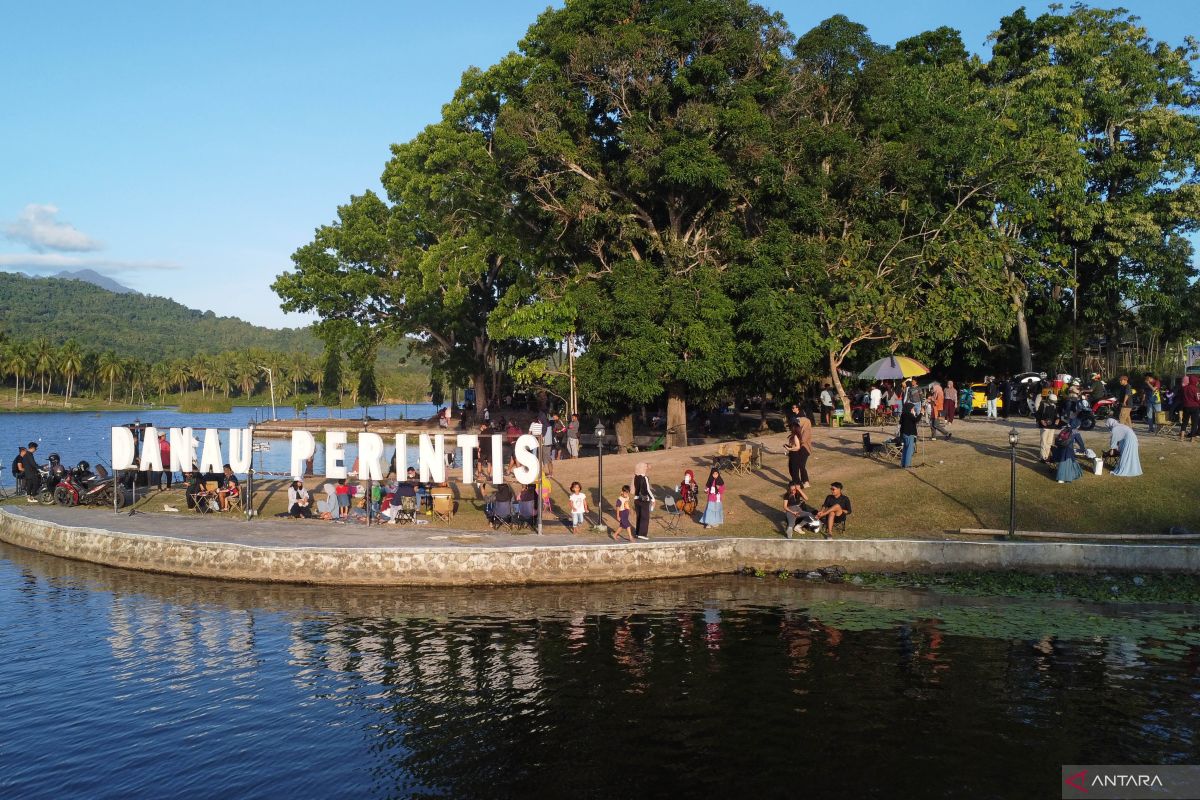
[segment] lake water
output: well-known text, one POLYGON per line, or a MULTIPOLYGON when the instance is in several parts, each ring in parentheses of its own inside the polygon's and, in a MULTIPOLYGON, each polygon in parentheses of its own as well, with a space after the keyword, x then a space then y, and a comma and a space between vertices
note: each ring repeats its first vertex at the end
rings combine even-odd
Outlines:
MULTIPOLYGON (((230 413, 184 414, 174 410, 127 412, 59 412, 8 414, 0 413, 0 441, 7 455, 0 459, 5 485, 11 485, 12 478, 8 471, 18 446, 33 441, 39 441, 38 462, 44 463, 51 452, 58 452, 65 463, 73 465, 82 460, 109 464, 111 457, 111 427, 138 421, 153 424, 161 431, 171 427, 193 427, 197 438, 203 439, 203 428, 216 428, 223 431, 233 427, 241 428, 270 418, 270 407, 235 407, 230 413)), ((259 472, 286 474, 290 468, 289 458, 290 446, 286 439, 264 439, 270 449, 254 455, 254 467, 259 472)), ((430 404, 369 406, 366 413, 376 419, 430 419, 438 408, 430 404)), ((363 418, 363 408, 341 409, 311 407, 306 414, 310 420, 330 420, 329 428, 336 428, 338 420, 359 421, 363 418)), ((356 451, 352 436, 347 451, 348 464, 353 462, 356 451)), ((277 408, 277 413, 284 419, 295 417, 293 409, 277 408)), ((318 435, 317 463, 323 463, 324 450, 318 435)), ((228 436, 222 435, 222 453, 228 454, 228 436)), ((410 446, 409 462, 415 461, 415 448, 410 446)), ((389 458, 392 450, 389 446, 386 451, 389 458)))
POLYGON ((455 798, 725 797, 1026 798, 1059 796, 1059 765, 1066 763, 1200 763, 1200 631, 1196 607, 1147 609, 964 597, 735 577, 578 587, 451 590, 360 590, 231 584, 138 574, 67 561, 0 545, 0 796, 7 798, 372 798, 444 796, 455 798))

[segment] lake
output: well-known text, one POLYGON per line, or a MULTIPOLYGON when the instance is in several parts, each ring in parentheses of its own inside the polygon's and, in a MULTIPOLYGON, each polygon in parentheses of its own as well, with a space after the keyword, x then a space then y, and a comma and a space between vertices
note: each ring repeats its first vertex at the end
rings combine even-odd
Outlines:
POLYGON ((1200 763, 1200 618, 1197 607, 1132 607, 953 596, 733 576, 592 586, 509 589, 367 590, 240 584, 168 578, 67 561, 0 545, 0 796, 16 798, 277 798, 752 797, 1057 798, 1061 763, 1200 763))
MULTIPOLYGON (((203 439, 203 428, 216 428, 224 431, 233 427, 242 428, 270 417, 270 407, 236 407, 229 413, 184 414, 172 409, 154 411, 9 413, 0 415, 0 440, 7 454, 0 461, 4 470, 3 482, 11 487, 12 479, 8 471, 18 447, 31 441, 39 441, 38 463, 45 463, 50 453, 59 452, 65 464, 74 465, 80 460, 108 464, 111 458, 111 427, 137 421, 154 424, 161 432, 171 427, 193 427, 198 438, 203 439)), ((261 439, 269 449, 256 454, 254 460, 255 471, 286 475, 290 468, 290 445, 287 439, 261 439)), ((430 404, 370 406, 367 411, 371 417, 381 419, 430 419, 438 408, 430 404)), ((354 422, 362 420, 363 408, 329 409, 322 407, 310 407, 307 413, 309 419, 328 419, 330 428, 336 428, 338 421, 354 422)), ((353 435, 346 450, 348 465, 354 462, 356 448, 353 435)), ((315 463, 322 464, 324 456, 323 438, 319 436, 315 463)), ((295 416, 291 409, 277 408, 282 419, 295 416)), ((222 452, 228 455, 228 436, 222 434, 222 452)), ((409 462, 415 463, 415 447, 409 446, 409 462)), ((386 451, 389 458, 393 449, 389 447, 386 451)))

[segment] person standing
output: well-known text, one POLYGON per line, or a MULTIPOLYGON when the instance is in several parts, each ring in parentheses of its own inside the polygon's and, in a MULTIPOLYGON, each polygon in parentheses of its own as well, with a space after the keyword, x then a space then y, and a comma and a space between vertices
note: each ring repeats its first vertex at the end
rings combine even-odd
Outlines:
POLYGON ((1040 446, 1040 457, 1043 463, 1051 464, 1051 451, 1054 444, 1055 437, 1061 423, 1058 411, 1057 395, 1051 391, 1037 411, 1036 420, 1041 435, 1040 446))
POLYGON ((1197 384, 1200 380, 1200 375, 1187 375, 1183 378, 1182 403, 1183 419, 1180 436, 1181 440, 1185 436, 1184 431, 1190 427, 1186 434, 1188 440, 1194 440, 1195 436, 1200 434, 1200 389, 1197 384))
POLYGON ((1121 424, 1126 426, 1130 426, 1132 421, 1131 416, 1132 388, 1129 383, 1129 379, 1128 375, 1121 375, 1117 386, 1114 393, 1115 406, 1118 410, 1118 419, 1121 424))
POLYGON ((1000 395, 999 387, 994 376, 989 376, 985 378, 986 418, 990 420, 997 420, 997 400, 1000 395))
POLYGON ((16 487, 17 494, 23 493, 25 488, 24 473, 24 459, 28 449, 24 446, 19 446, 17 455, 14 459, 10 468, 16 487))
POLYGON ((879 411, 883 401, 883 392, 878 384, 873 384, 869 393, 869 407, 874 413, 879 411))
POLYGON ((930 435, 931 441, 936 438, 936 433, 941 432, 947 441, 953 437, 946 428, 941 419, 945 397, 944 392, 939 382, 935 381, 931 385, 929 395, 929 403, 930 407, 929 422, 931 430, 930 435))
POLYGON ((580 482, 573 482, 570 486, 570 493, 568 497, 570 516, 571 514, 571 526, 573 535, 578 535, 579 529, 584 523, 585 518, 588 508, 586 495, 582 492, 582 488, 580 482))
POLYGON ((636 515, 635 539, 648 540, 650 517, 656 500, 648 479, 649 464, 645 462, 640 462, 635 465, 635 473, 633 482, 634 504, 636 515))
POLYGON ((789 478, 791 483, 802 484, 801 472, 805 459, 802 443, 803 438, 800 424, 797 422, 792 425, 789 435, 784 445, 784 449, 787 453, 789 478))
POLYGON ((918 418, 915 404, 905 403, 900 414, 899 433, 902 443, 901 467, 907 469, 911 467, 918 433, 918 418))
POLYGON ((821 413, 822 423, 827 426, 832 426, 832 417, 834 408, 833 397, 830 384, 826 383, 823 388, 820 394, 821 413))
POLYGON ((915 378, 903 381, 903 402, 911 404, 918 407, 923 403, 924 399, 923 394, 915 378))
POLYGON ((1000 397, 999 411, 1002 418, 1007 420, 1009 418, 1010 410, 1014 410, 1013 395, 1012 389, 1013 385, 1012 381, 1008 377, 1003 377, 998 385, 999 399, 1000 397))
POLYGON ((724 523, 723 502, 723 496, 725 489, 725 485, 718 468, 714 466, 711 470, 706 486, 706 505, 701 521, 705 528, 717 527, 724 523))
POLYGON ((1143 401, 1149 433, 1157 432, 1158 424, 1157 416, 1162 410, 1161 386, 1159 382, 1151 372, 1145 372, 1143 379, 1143 401))
POLYGON ((575 459, 579 457, 580 447, 580 422, 578 413, 573 413, 570 417, 566 432, 566 445, 568 454, 570 458, 575 459))
POLYGON ((36 497, 40 491, 41 485, 40 467, 36 461, 37 442, 29 442, 22 458, 22 472, 25 483, 25 491, 31 502, 37 502, 36 497))
POLYGON ((624 485, 619 496, 614 503, 614 508, 617 516, 618 528, 613 538, 619 542, 623 533, 627 536, 630 543, 635 542, 630 517, 631 510, 630 485, 624 485))
POLYGON ((161 490, 164 477, 167 490, 172 487, 173 479, 173 474, 170 458, 171 452, 170 445, 165 432, 158 434, 158 444, 163 471, 159 475, 156 484, 161 490))
POLYGON ((944 392, 944 398, 943 413, 947 425, 952 425, 956 416, 958 397, 957 390, 953 381, 948 379, 944 392))

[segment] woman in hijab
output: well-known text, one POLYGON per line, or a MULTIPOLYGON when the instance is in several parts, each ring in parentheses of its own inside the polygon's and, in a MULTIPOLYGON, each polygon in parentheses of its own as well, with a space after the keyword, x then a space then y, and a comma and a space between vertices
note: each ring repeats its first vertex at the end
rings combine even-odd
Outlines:
POLYGON ((714 466, 711 470, 706 486, 706 497, 707 503, 701 521, 705 528, 716 527, 722 524, 724 520, 723 507, 723 496, 725 489, 725 485, 718 468, 714 466))
POLYGON ((679 501, 679 506, 682 511, 690 517, 694 514, 697 506, 698 496, 698 489, 693 470, 687 469, 678 487, 679 501))
POLYGON ((636 516, 635 538, 641 540, 648 540, 650 518, 655 500, 648 478, 649 463, 645 462, 638 462, 635 466, 635 473, 633 481, 634 505, 636 516))
POLYGON ((1082 471, 1076 459, 1076 453, 1086 453, 1087 449, 1081 435, 1077 430, 1078 422, 1073 421, 1068 425, 1064 425, 1056 436, 1055 443, 1051 458, 1057 465, 1055 477, 1058 483, 1065 483, 1074 481, 1082 476, 1082 471))
POLYGON ((1117 467, 1111 474, 1121 477, 1135 477, 1143 474, 1140 462, 1137 436, 1131 427, 1111 418, 1106 421, 1111 432, 1109 451, 1115 451, 1119 453, 1119 459, 1117 467))

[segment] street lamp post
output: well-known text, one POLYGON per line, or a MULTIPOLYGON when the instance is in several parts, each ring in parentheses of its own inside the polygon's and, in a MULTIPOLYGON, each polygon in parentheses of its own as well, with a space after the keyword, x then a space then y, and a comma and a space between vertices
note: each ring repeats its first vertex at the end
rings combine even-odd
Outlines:
POLYGON ((276 418, 275 395, 274 390, 273 375, 273 371, 269 368, 265 366, 260 366, 259 369, 266 372, 269 379, 272 419, 273 422, 276 418))
POLYGON ((595 429, 595 434, 597 438, 598 456, 598 525, 602 527, 607 527, 603 521, 603 507, 604 503, 603 492, 603 473, 602 469, 603 447, 603 438, 605 434, 605 428, 602 422, 597 422, 595 429))
POLYGON ((1016 451, 1019 435, 1016 429, 1012 427, 1008 434, 1008 439, 1010 446, 1010 459, 1011 465, 1010 488, 1010 510, 1009 519, 1008 538, 1011 539, 1015 538, 1016 493, 1016 451))

